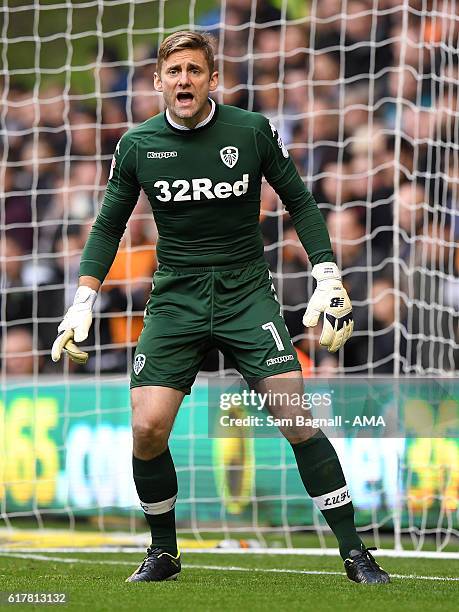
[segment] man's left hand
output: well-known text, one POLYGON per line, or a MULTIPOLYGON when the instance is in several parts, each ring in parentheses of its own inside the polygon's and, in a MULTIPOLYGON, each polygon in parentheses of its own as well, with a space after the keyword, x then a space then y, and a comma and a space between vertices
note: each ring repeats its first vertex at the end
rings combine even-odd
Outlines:
POLYGON ((317 286, 309 302, 303 318, 303 324, 307 327, 316 327, 320 316, 324 312, 323 329, 319 341, 320 345, 327 347, 329 352, 335 352, 343 346, 352 333, 354 324, 352 313, 352 306, 348 294, 341 281, 341 275, 335 263, 331 262, 317 264, 313 267, 312 274, 317 282, 317 286))

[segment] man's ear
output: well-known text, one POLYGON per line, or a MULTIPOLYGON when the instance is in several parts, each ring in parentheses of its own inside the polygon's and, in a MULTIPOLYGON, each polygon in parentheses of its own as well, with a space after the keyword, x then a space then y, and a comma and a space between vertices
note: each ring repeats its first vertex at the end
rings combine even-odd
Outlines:
POLYGON ((215 91, 218 86, 218 72, 216 71, 214 71, 211 76, 209 82, 209 91, 215 91))
POLYGON ((158 73, 155 72, 154 75, 154 89, 159 92, 162 92, 162 82, 160 77, 158 73))

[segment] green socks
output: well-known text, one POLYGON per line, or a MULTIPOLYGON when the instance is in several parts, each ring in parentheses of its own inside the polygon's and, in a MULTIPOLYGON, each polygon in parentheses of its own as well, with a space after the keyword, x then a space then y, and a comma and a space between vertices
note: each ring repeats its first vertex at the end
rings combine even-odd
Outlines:
POLYGON ((363 545, 356 531, 354 523, 354 509, 339 460, 334 448, 323 432, 319 430, 316 434, 306 441, 292 445, 301 478, 305 487, 337 538, 341 557, 346 560, 351 549, 361 550, 363 545))
POLYGON ((176 473, 174 465, 169 449, 165 450, 162 454, 150 460, 142 460, 133 456, 133 472, 135 485, 145 517, 150 527, 153 547, 159 547, 173 556, 177 556, 177 547, 175 523, 175 503, 178 490, 176 473))
MULTIPOLYGON (((342 469, 336 452, 327 437, 319 430, 314 436, 304 442, 292 445, 301 478, 307 491, 314 501, 337 538, 342 559, 348 558, 351 549, 361 550, 363 545, 356 531, 354 523, 354 511, 342 469)), ((175 556, 177 551, 174 508, 178 490, 176 472, 169 449, 159 456, 146 461, 133 457, 133 469, 135 485, 152 535, 152 547, 158 547, 175 556)))

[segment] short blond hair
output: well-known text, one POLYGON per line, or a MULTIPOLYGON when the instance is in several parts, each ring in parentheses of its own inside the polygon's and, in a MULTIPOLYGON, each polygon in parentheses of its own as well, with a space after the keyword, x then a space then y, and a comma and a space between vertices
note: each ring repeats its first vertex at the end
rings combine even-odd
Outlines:
POLYGON ((168 36, 161 44, 158 51, 157 68, 157 72, 160 73, 162 64, 172 53, 188 49, 195 49, 202 50, 205 56, 210 75, 214 72, 214 46, 215 42, 213 37, 206 33, 201 33, 189 31, 179 31, 168 36))

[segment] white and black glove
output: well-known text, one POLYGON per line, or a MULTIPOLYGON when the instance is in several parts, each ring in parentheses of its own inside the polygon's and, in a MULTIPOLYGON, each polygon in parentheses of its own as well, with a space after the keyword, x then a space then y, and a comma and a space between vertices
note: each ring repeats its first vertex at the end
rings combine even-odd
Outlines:
POLYGON ((317 286, 309 302, 303 318, 303 324, 307 327, 313 327, 317 325, 320 315, 324 312, 323 330, 319 340, 320 345, 327 347, 329 352, 335 352, 343 346, 352 333, 354 324, 352 313, 352 306, 346 290, 342 285, 340 271, 334 262, 326 262, 314 265, 311 275, 317 280, 317 286))
POLYGON ((63 320, 58 327, 58 335, 52 346, 51 357, 54 362, 59 361, 64 350, 73 361, 79 364, 85 364, 88 360, 88 353, 80 350, 76 344, 83 341, 87 338, 92 321, 92 311, 97 295, 96 291, 86 286, 80 286, 76 292, 73 304, 68 310, 63 320))

